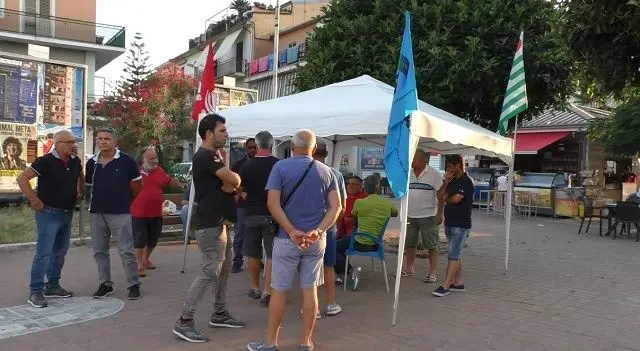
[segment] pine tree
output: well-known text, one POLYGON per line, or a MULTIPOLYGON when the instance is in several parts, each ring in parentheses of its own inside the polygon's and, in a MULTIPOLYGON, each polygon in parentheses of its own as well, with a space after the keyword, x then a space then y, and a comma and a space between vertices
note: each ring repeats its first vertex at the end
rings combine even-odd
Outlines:
POLYGON ((123 71, 123 75, 120 89, 125 96, 136 98, 139 98, 139 87, 151 73, 149 62, 148 64, 149 57, 145 47, 141 33, 135 33, 134 40, 130 47, 125 69, 123 71))

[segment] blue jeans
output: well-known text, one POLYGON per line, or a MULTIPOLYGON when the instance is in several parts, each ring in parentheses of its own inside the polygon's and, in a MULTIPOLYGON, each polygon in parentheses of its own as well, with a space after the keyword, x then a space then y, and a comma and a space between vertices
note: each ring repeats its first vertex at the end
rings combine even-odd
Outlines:
POLYGON ((47 288, 54 288, 59 286, 59 282, 66 255, 70 244, 71 230, 73 211, 47 207, 35 213, 35 218, 37 230, 37 244, 32 266, 31 272, 30 293, 41 293, 45 286, 44 279, 46 274, 48 279, 47 288))
POLYGON ((445 226, 445 233, 448 243, 448 260, 459 260, 461 255, 464 244, 470 233, 470 228, 451 227, 445 226))
POLYGON ((244 232, 244 208, 237 208, 237 220, 234 225, 233 250, 233 267, 241 267, 243 264, 243 254, 242 252, 244 232))

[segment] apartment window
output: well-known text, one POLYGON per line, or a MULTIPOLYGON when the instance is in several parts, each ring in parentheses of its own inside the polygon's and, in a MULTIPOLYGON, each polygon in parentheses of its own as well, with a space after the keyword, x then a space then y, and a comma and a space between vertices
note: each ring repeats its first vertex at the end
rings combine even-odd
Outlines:
POLYGON ((48 18, 55 15, 55 0, 21 0, 21 11, 22 11, 28 14, 36 14, 33 16, 25 15, 23 24, 24 28, 24 32, 28 34, 50 36, 54 36, 54 24, 52 19, 48 18))

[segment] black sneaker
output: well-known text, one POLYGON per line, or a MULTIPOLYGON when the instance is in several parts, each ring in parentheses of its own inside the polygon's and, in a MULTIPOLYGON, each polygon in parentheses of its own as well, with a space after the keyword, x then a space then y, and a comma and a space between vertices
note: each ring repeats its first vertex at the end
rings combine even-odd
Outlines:
POLYGON ((230 315, 228 311, 223 312, 225 313, 220 314, 214 313, 209 323, 211 327, 224 328, 241 328, 245 327, 245 323, 236 319, 230 315))
POLYGON ((242 271, 242 266, 240 265, 241 266, 235 265, 233 265, 231 272, 232 273, 238 273, 242 271))
POLYGON ((450 294, 450 290, 448 289, 446 289, 442 286, 437 287, 432 293, 433 295, 438 297, 442 297, 446 296, 450 294))
POLYGON ((58 286, 56 287, 47 287, 44 292, 44 297, 55 298, 68 298, 73 296, 73 292, 68 291, 61 287, 62 286, 58 286))
POLYGON ((175 324, 172 331, 174 335, 186 341, 193 343, 202 343, 208 341, 208 337, 203 334, 196 328, 193 320, 187 321, 182 321, 179 319, 175 324))
POLYGON ((112 294, 113 292, 113 287, 104 283, 102 283, 99 287, 97 291, 93 294, 93 297, 98 299, 106 297, 112 294))
POLYGON ((257 289, 249 289, 248 293, 248 297, 254 299, 260 299, 261 297, 261 291, 257 289))
POLYGON ((267 294, 263 294, 259 302, 261 306, 266 307, 268 307, 270 302, 270 295, 267 294))
POLYGON ((464 284, 456 285, 452 284, 449 286, 449 290, 453 292, 466 292, 464 284))
POLYGON ((135 285, 128 288, 129 293, 128 294, 128 299, 131 300, 135 300, 140 299, 141 295, 140 291, 140 287, 139 285, 135 285))
POLYGON ((30 294, 30 295, 27 302, 34 307, 39 308, 44 308, 48 306, 48 304, 42 293, 33 293, 35 294, 30 294))

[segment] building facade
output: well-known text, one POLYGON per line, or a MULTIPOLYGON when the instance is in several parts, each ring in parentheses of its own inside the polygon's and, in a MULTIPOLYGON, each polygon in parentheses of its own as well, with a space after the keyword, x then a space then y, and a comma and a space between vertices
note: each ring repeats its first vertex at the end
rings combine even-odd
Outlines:
POLYGON ((48 59, 86 65, 88 66, 87 85, 89 100, 94 96, 94 82, 95 72, 125 52, 125 27, 96 23, 96 0, 0 0, 0 51, 12 54, 29 55, 30 51, 30 44, 44 47, 48 59))

